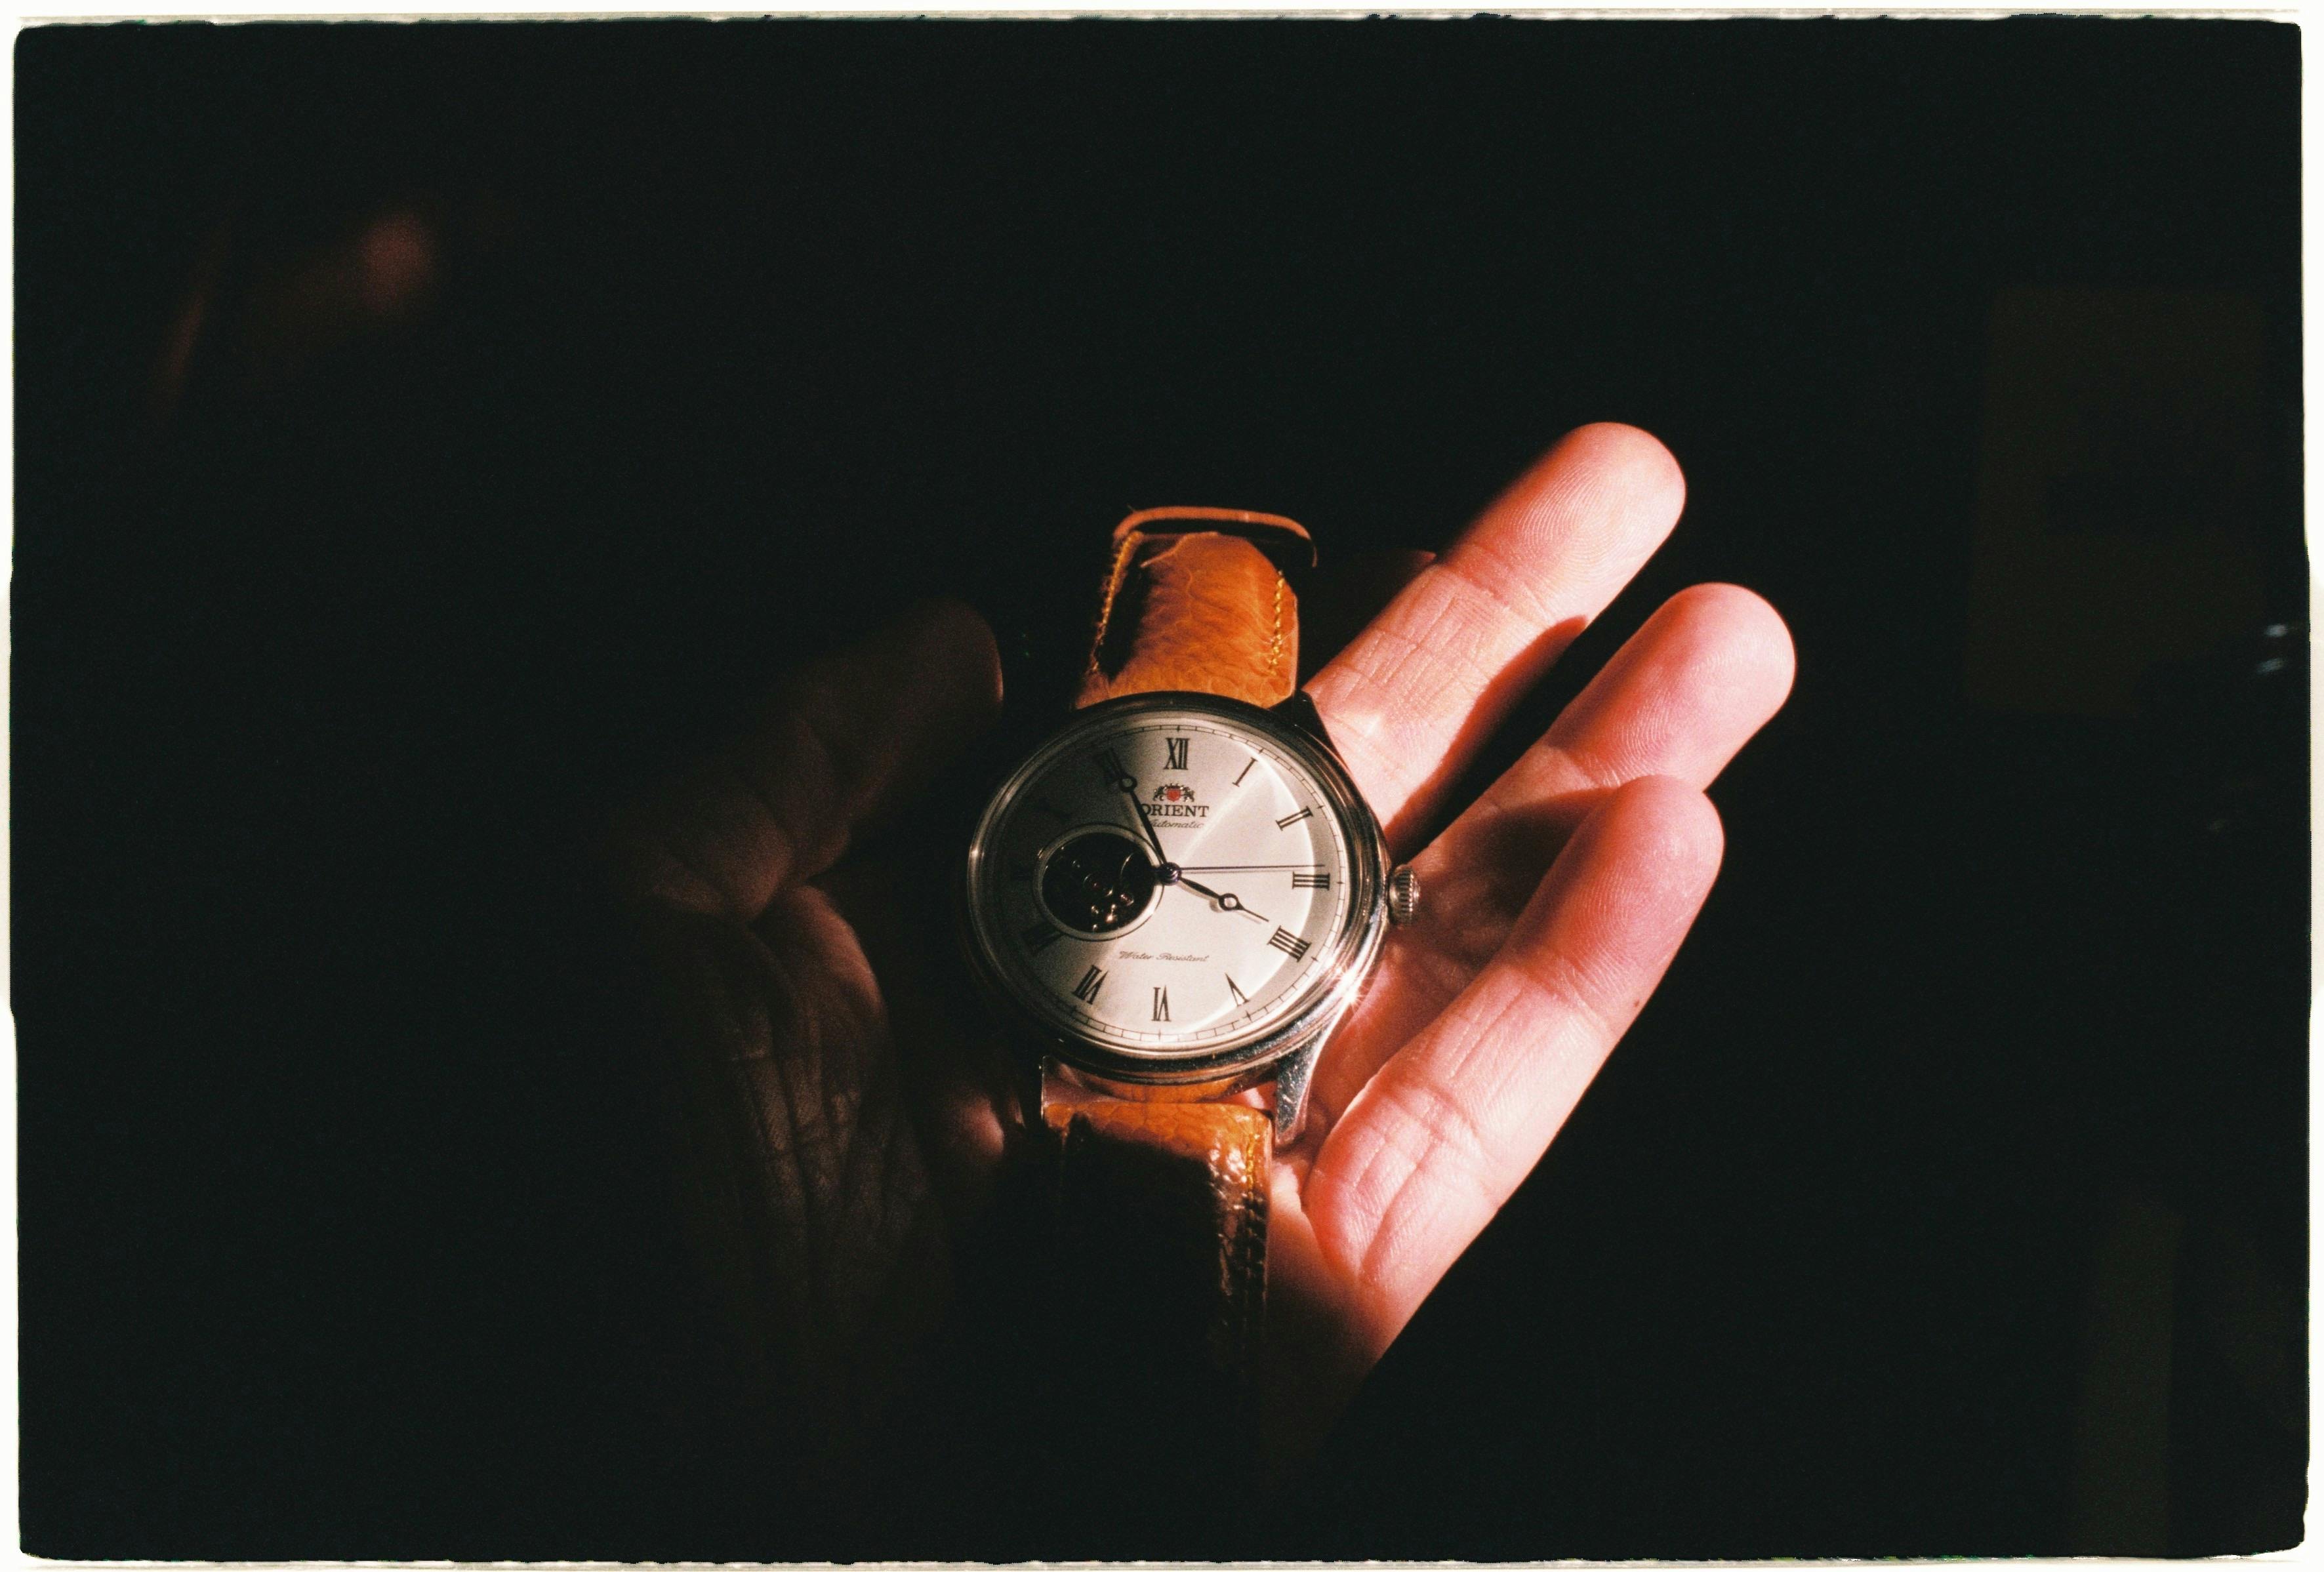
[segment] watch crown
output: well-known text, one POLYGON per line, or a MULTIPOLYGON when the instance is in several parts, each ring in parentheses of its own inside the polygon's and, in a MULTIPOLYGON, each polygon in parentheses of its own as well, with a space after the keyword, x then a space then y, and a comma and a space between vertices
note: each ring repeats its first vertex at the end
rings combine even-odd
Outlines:
POLYGON ((1421 887, 1417 873, 1409 864, 1394 869, 1388 882, 1388 908, 1390 921, 1398 925, 1409 923, 1416 916, 1420 905, 1421 887))

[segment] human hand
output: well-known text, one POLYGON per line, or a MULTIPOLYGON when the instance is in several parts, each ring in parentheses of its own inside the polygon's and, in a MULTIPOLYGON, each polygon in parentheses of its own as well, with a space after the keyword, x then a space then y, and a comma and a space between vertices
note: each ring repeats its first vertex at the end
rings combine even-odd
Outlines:
MULTIPOLYGON (((1722 836, 1702 789, 1785 697, 1793 657, 1783 622, 1747 590, 1698 585, 1665 603, 1514 767, 1430 839, 1464 768, 1517 701, 1626 584, 1676 522, 1683 482, 1661 445, 1626 427, 1590 427, 1563 440, 1319 672, 1308 689, 1398 857, 1415 861, 1427 893, 1420 920, 1393 933, 1368 991, 1316 1067, 1307 1134, 1279 1154, 1270 1222, 1270 1411, 1278 1461, 1311 1447, 1433 1288, 1537 1161, 1669 963, 1716 874, 1722 836)), ((762 1391, 817 1414, 819 1444, 844 1453, 908 1381, 914 1356, 947 1312, 952 1260, 1019 1126, 991 1040, 947 963, 950 869, 858 843, 861 832, 931 777, 998 709, 999 669, 989 633, 965 609, 941 606, 798 675, 737 746, 628 823, 619 843, 627 884, 647 905, 673 1009, 673 1044, 688 1071, 689 1221, 762 1391)))

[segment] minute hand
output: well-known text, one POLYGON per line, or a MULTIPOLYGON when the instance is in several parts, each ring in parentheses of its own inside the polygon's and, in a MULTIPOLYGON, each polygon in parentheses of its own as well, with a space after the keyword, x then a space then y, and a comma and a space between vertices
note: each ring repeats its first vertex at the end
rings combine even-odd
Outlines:
POLYGON ((1126 775, 1119 777, 1118 783, 1128 796, 1133 818, 1152 846, 1159 864, 1166 869, 1171 867, 1168 855, 1158 837, 1158 833, 1144 812, 1139 798, 1137 782, 1126 775))

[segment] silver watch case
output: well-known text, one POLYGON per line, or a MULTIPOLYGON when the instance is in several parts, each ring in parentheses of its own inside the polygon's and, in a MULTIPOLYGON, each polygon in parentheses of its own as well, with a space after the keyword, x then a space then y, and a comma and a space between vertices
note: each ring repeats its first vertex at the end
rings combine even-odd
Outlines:
POLYGON ((1273 1080, 1276 1090, 1275 1121, 1279 1140, 1294 1139, 1304 1118, 1308 1069, 1327 1038, 1353 1006, 1378 957, 1389 921, 1389 853, 1382 829, 1336 753, 1314 706, 1303 691, 1273 709, 1194 692, 1157 692, 1109 700, 1083 710, 1012 769, 988 802, 971 837, 960 892, 964 943, 970 967, 986 997, 1035 1054, 1052 1059, 1093 1088, 1126 1097, 1221 1096, 1273 1080), (1309 987, 1270 1029, 1195 1055, 1161 1059, 1128 1053, 1058 1029, 1021 1005, 1003 978, 994 953, 1002 938, 974 898, 992 828, 1016 793, 1053 754, 1070 749, 1077 737, 1122 717, 1155 710, 1193 710, 1212 713, 1264 733, 1306 765, 1347 833, 1351 852, 1351 916, 1309 987))

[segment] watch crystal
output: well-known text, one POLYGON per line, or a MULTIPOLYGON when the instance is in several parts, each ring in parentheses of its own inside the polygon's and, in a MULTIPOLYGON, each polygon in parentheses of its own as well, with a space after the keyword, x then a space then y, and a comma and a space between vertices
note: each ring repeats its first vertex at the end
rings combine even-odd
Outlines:
POLYGON ((1135 1058, 1167 1060, 1213 1055, 1276 1031, 1334 983, 1362 921, 1354 903, 1370 865, 1359 863, 1345 789, 1313 748, 1221 707, 1141 703, 1092 712, 1038 750, 1003 785, 980 822, 972 850, 969 898, 972 935, 988 975, 1019 1005, 1061 1036, 1135 1058))

